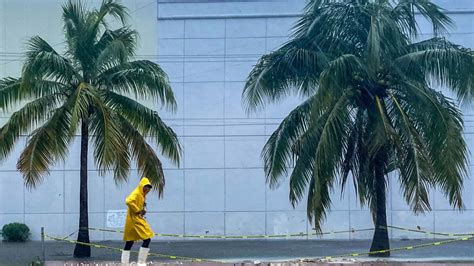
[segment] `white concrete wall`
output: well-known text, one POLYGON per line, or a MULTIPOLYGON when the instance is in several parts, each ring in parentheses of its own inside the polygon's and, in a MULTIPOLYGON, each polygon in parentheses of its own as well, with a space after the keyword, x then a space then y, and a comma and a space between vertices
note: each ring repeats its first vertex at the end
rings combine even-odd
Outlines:
MULTIPOLYGON (((148 219, 155 231, 161 233, 229 235, 310 232, 311 227, 307 220, 304 202, 293 209, 288 200, 288 183, 284 182, 277 190, 271 190, 266 186, 260 153, 265 141, 281 120, 301 99, 291 98, 277 105, 268 106, 264 112, 248 117, 242 109, 241 94, 246 76, 261 55, 274 49, 287 40, 290 29, 304 4, 304 0, 226 2, 209 0, 204 3, 178 3, 160 2, 158 8, 154 2, 142 0, 130 4, 137 28, 142 37, 141 58, 157 59, 170 76, 178 103, 178 113, 172 114, 163 111, 161 115, 176 130, 184 147, 184 158, 179 169, 164 160, 167 182, 164 199, 159 201, 156 196, 148 199, 149 209, 148 219)), ((21 176, 15 171, 16 160, 25 139, 11 157, 0 165, 0 225, 13 221, 26 222, 33 230, 33 238, 37 240, 40 226, 46 226, 47 231, 55 235, 65 235, 77 229, 78 211, 79 143, 75 142, 71 149, 71 156, 64 164, 60 164, 36 191, 28 191, 23 188, 21 176)), ((7 61, 7 52, 21 52, 27 36, 36 34, 61 42, 58 3, 20 0, 0 3, 0 74, 17 76, 21 61, 7 61)), ((474 231, 474 181, 466 180, 464 198, 467 209, 461 213, 452 210, 439 193, 431 193, 433 212, 418 216, 413 215, 402 199, 394 175, 390 183, 388 202, 390 224, 411 227, 421 226, 425 230, 456 232, 474 231)), ((130 183, 116 186, 110 175, 101 178, 90 163, 90 226, 105 227, 107 210, 124 209, 123 199, 135 186, 138 176, 134 173, 130 183)), ((373 227, 369 210, 360 207, 350 185, 341 199, 338 190, 334 192, 333 209, 324 226, 325 231, 373 227)), ((474 45, 473 32, 474 2, 467 0, 444 0, 440 3, 447 8, 458 26, 449 38, 472 49, 474 45)), ((472 112, 466 110, 466 137, 470 147, 474 147, 472 112)), ((370 232, 324 236, 328 238, 354 239, 372 237, 370 232)), ((108 233, 92 233, 92 239, 121 239, 120 235, 108 233)), ((428 236, 393 231, 392 237, 424 238, 428 236)), ((422 25, 422 31, 427 38, 431 31, 422 25)))

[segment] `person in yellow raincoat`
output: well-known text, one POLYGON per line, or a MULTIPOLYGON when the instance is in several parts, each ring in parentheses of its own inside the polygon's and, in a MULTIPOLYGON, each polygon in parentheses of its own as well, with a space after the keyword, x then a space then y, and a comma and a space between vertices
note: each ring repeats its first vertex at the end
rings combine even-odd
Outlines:
POLYGON ((138 257, 138 265, 146 265, 146 261, 149 251, 149 246, 151 239, 154 235, 154 234, 144 217, 146 213, 145 209, 146 205, 145 201, 147 193, 153 188, 148 178, 143 177, 140 181, 138 186, 129 194, 125 201, 128 208, 125 225, 123 239, 126 243, 122 253, 121 263, 128 264, 130 259, 130 251, 135 241, 143 240, 143 243, 139 250, 138 257))

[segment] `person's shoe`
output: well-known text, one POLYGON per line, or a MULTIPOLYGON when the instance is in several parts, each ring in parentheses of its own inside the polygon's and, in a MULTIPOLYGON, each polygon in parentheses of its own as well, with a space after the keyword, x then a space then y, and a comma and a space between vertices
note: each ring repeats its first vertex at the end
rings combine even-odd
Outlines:
POLYGON ((121 259, 121 265, 123 266, 127 266, 129 265, 130 255, 130 250, 122 250, 121 259))
POLYGON ((146 263, 149 252, 150 249, 148 248, 140 247, 138 255, 138 260, 137 265, 140 266, 146 266, 146 263))

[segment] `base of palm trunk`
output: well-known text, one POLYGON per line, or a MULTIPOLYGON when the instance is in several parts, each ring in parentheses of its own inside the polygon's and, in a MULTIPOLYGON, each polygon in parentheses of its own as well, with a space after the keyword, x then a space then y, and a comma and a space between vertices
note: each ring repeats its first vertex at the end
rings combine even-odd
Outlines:
POLYGON ((76 244, 76 246, 74 250, 74 257, 77 258, 87 258, 91 256, 91 250, 90 246, 80 245, 81 244, 76 244))
POLYGON ((386 226, 378 226, 374 233, 374 238, 373 236, 372 244, 370 250, 370 252, 375 252, 368 255, 371 257, 389 257, 390 255, 390 251, 381 252, 377 252, 378 251, 390 250, 390 244, 388 234, 388 230, 387 232, 386 226))
MULTIPOLYGON (((73 254, 75 258, 87 258, 91 256, 91 247, 87 245, 76 244, 75 247, 74 252, 73 254)), ((77 242, 90 243, 89 238, 88 234, 83 236, 79 235, 78 238, 77 242)))

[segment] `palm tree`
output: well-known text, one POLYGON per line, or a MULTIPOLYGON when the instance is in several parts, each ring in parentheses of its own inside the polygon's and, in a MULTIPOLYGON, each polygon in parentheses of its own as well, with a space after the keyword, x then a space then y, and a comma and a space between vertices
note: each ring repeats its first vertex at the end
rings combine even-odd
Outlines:
POLYGON ((294 157, 294 166, 290 175, 290 200, 293 205, 299 203, 307 191, 307 215, 317 231, 321 233, 321 226, 331 205, 330 192, 340 183, 342 192, 350 175, 361 205, 367 204, 372 212, 375 229, 371 249, 373 256, 389 256, 389 244, 386 214, 386 194, 389 172, 397 172, 404 198, 416 214, 431 210, 427 192, 432 188, 439 188, 454 207, 461 209, 463 205, 461 194, 467 166, 466 146, 463 136, 463 119, 456 102, 435 89, 441 86, 454 92, 461 101, 471 100, 474 87, 473 56, 471 51, 453 43, 442 37, 453 24, 440 7, 426 0, 313 0, 308 3, 303 16, 296 24, 290 40, 275 51, 262 57, 249 75, 243 93, 243 100, 248 112, 253 112, 272 102, 276 102, 290 94, 298 94, 305 100, 285 118, 266 143, 262 152, 267 182, 271 188, 279 185, 294 157), (422 41, 414 41, 420 36, 415 13, 420 13, 432 26, 435 37, 422 41))
MULTIPOLYGON (((141 104, 136 100, 153 99, 170 110, 175 110, 176 104, 166 73, 156 64, 147 60, 132 61, 137 45, 137 32, 124 25, 128 14, 126 8, 113 0, 104 0, 98 9, 87 10, 80 0, 70 0, 62 6, 65 38, 65 51, 62 55, 38 35, 29 40, 21 78, 6 78, 0 81, 0 109, 8 110, 23 103, 22 108, 12 114, 8 121, 0 130, 0 159, 4 159, 10 152, 21 134, 28 134, 28 141, 18 160, 17 168, 22 173, 27 187, 34 188, 48 175, 50 167, 57 161, 66 159, 69 146, 79 131, 81 136, 80 167, 80 211, 78 241, 89 242, 88 223, 88 213, 87 168, 89 139, 93 147, 93 158, 101 174, 112 171, 117 182, 127 181, 132 161, 136 161, 140 173, 149 177, 161 197, 165 183, 161 161, 147 140, 154 142, 160 148, 163 155, 169 157, 174 163, 179 164, 181 149, 176 133, 160 119, 158 113, 141 104), (110 24, 115 19, 123 23, 116 29, 111 29, 110 24)), ((74 252, 75 257, 90 257, 90 246, 76 245, 74 252)))

